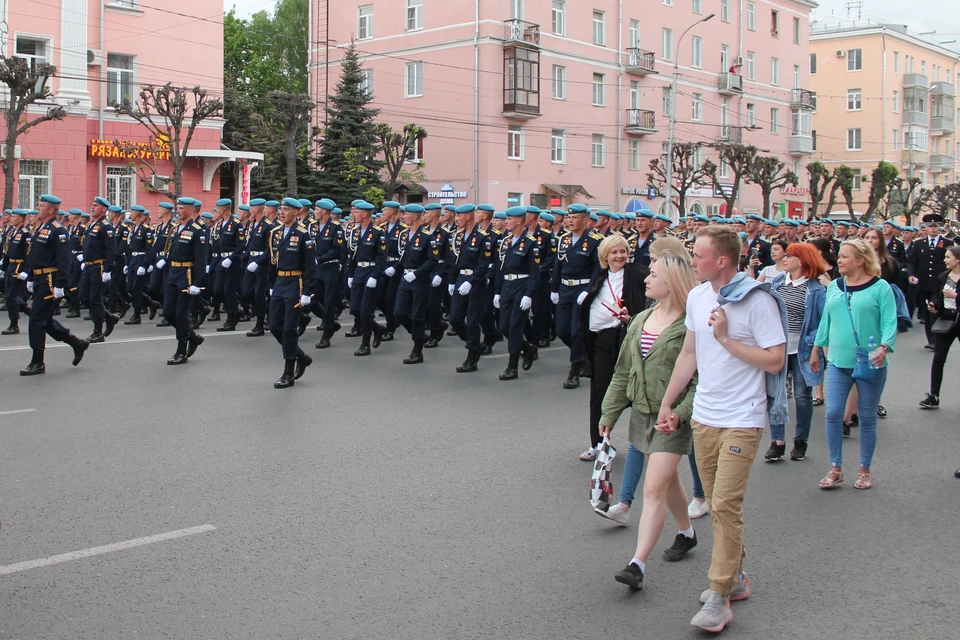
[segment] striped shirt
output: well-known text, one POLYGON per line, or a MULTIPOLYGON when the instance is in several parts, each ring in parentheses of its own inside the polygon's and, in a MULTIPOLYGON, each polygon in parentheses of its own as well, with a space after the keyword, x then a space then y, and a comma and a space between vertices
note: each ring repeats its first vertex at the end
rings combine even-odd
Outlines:
POLYGON ((787 313, 788 334, 787 339, 787 354, 797 354, 799 338, 802 331, 805 308, 805 303, 808 280, 805 276, 793 281, 787 273, 785 282, 778 291, 785 305, 787 313))
POLYGON ((644 329, 641 333, 640 340, 641 354, 642 358, 646 358, 654 342, 659 336, 659 334, 651 334, 644 329))

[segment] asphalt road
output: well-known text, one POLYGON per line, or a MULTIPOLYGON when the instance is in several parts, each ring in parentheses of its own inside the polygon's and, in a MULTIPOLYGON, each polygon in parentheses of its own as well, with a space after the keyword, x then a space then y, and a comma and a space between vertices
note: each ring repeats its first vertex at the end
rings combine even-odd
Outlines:
MULTIPOLYGON (((276 341, 215 333, 208 322, 208 340, 186 366, 165 366, 176 346, 171 331, 150 325, 118 328, 107 344, 92 346, 80 367, 71 368, 69 348, 48 348, 46 376, 22 379, 16 372, 30 361, 26 334, 0 340, 0 638, 36 639, 225 638, 700 638, 689 624, 706 581, 712 539, 708 518, 695 522, 702 543, 684 563, 666 564, 658 556, 676 534, 671 519, 652 558, 643 592, 631 593, 612 577, 632 557, 637 527, 617 528, 592 513, 587 494, 591 466, 576 459, 586 445, 587 389, 562 390, 567 351, 545 349, 531 371, 509 384, 496 379, 506 362, 502 343, 474 375, 455 374, 465 350, 449 336, 417 366, 402 365, 411 343, 402 337, 366 358, 352 357, 358 340, 336 336, 332 350, 313 351, 319 332, 306 333, 315 363, 292 390, 271 388, 283 368, 276 341), (11 572, 12 565, 170 532, 181 537, 11 572), (189 534, 203 524, 216 530, 189 534)), ((927 384, 930 353, 923 350, 920 330, 901 337, 884 398, 890 417, 881 422, 872 490, 819 491, 816 484, 828 469, 821 408, 817 410, 807 461, 755 464, 746 506, 748 560, 754 595, 734 606, 735 617, 724 636, 743 638, 954 638, 960 536, 956 535, 960 482, 951 475, 960 462, 956 352, 947 369, 943 409, 932 413, 915 408, 927 384)), ((857 431, 844 447, 851 472, 856 471, 857 431)), ((626 416, 613 436, 626 451, 626 416)), ((73 320, 68 323, 87 336, 91 324, 73 320)), ((616 464, 615 485, 619 488, 622 457, 616 464)), ((689 492, 689 470, 680 466, 689 492)))

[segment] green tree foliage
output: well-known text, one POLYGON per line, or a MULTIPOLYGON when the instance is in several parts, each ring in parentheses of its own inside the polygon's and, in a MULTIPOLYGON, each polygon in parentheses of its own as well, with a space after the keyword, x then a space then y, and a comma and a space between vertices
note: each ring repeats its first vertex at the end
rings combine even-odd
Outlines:
POLYGON ((826 196, 830 184, 833 180, 833 175, 825 165, 819 161, 813 161, 806 166, 809 178, 809 186, 811 202, 809 216, 809 220, 818 215, 819 204, 823 201, 826 196))
POLYGON ((898 170, 894 165, 885 161, 880 161, 875 169, 874 167, 869 180, 870 186, 867 209, 864 215, 865 220, 870 220, 873 215, 880 213, 881 205, 889 200, 890 190, 898 187, 896 182, 898 175, 898 170))
POLYGON ((395 131, 386 123, 377 123, 375 128, 378 142, 383 156, 384 166, 384 171, 386 175, 384 190, 385 194, 391 198, 395 197, 398 183, 405 178, 414 175, 407 168, 409 164, 414 170, 422 173, 421 162, 414 164, 408 163, 407 158, 427 136, 427 130, 414 124, 406 124, 402 131, 395 131))
POLYGON ((789 170, 785 170, 785 164, 775 156, 763 156, 755 159, 746 178, 747 182, 758 185, 761 189, 763 205, 762 216, 770 215, 771 196, 774 189, 782 188, 787 185, 797 186, 799 181, 798 175, 789 170))
POLYGON ((719 166, 708 159, 704 164, 704 169, 713 184, 715 192, 722 193, 727 206, 728 215, 732 215, 738 197, 741 183, 748 174, 758 154, 758 150, 756 146, 731 143, 723 143, 717 145, 719 159, 727 168, 725 179, 719 176, 719 166), (727 190, 721 188, 721 184, 731 185, 727 190))
POLYGON ((838 192, 839 192, 847 206, 851 219, 853 216, 853 196, 852 192, 853 188, 854 173, 853 169, 846 165, 840 165, 833 171, 833 185, 831 189, 825 215, 829 216, 837 201, 838 192))
POLYGON ((686 197, 689 190, 699 186, 710 178, 706 170, 710 167, 705 162, 701 163, 697 161, 703 144, 695 142, 678 142, 672 146, 673 162, 671 180, 672 184, 668 186, 666 180, 666 168, 663 157, 650 160, 649 166, 650 172, 647 177, 649 185, 656 187, 665 198, 672 200, 675 194, 680 215, 686 215, 686 197))

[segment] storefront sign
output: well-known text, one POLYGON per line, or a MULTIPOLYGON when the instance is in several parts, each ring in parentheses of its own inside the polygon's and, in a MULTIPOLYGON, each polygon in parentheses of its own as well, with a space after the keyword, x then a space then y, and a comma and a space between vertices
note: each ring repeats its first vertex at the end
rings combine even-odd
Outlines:
POLYGON ((241 167, 241 203, 249 203, 250 199, 250 182, 252 166, 244 162, 241 167))
POLYGON ((468 198, 468 193, 465 191, 454 191, 452 185, 448 184, 444 184, 439 191, 434 191, 428 192, 427 197, 432 200, 436 199, 441 204, 454 204, 455 199, 464 199, 468 198))
POLYGON ((90 144, 90 158, 104 158, 127 159, 133 160, 142 159, 167 160, 171 159, 169 147, 169 143, 160 139, 156 139, 146 142, 140 142, 112 140, 99 140, 93 139, 90 144))
POLYGON ((733 192, 733 184, 722 183, 718 185, 715 184, 713 188, 713 193, 714 197, 723 198, 730 196, 733 192))
POLYGON ((804 196, 808 195, 810 191, 808 187, 795 186, 787 184, 781 188, 781 192, 783 195, 804 196))

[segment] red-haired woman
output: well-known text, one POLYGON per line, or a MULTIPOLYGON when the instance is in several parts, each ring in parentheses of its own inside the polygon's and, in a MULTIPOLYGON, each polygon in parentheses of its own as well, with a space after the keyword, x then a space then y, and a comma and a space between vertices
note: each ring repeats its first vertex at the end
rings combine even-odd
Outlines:
MULTIPOLYGON (((818 280, 825 271, 825 266, 819 250, 809 243, 791 243, 786 249, 783 261, 784 273, 773 280, 772 288, 777 291, 785 303, 787 314, 788 334, 787 338, 788 370, 793 373, 794 397, 796 409, 796 428, 793 448, 790 454, 791 460, 804 460, 813 412, 812 388, 822 382, 824 367, 822 354, 820 370, 815 373, 810 366, 810 359, 825 303, 825 289, 818 280)), ((764 456, 767 461, 779 461, 785 454, 785 424, 771 424, 772 443, 764 456)))

